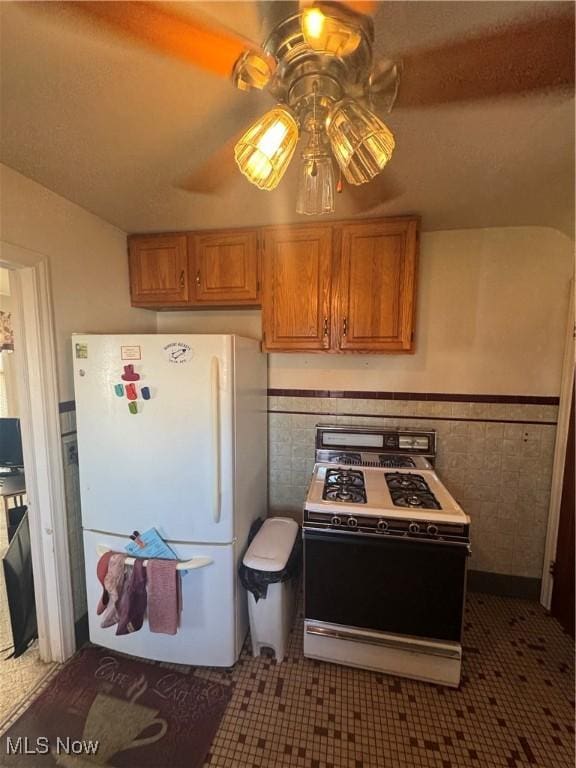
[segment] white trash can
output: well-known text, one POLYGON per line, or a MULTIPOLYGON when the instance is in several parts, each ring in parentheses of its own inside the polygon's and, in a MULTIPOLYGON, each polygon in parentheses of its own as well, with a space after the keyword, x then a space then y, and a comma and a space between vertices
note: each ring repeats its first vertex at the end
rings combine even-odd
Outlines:
MULTIPOLYGON (((289 634, 294 618, 296 603, 296 580, 290 577, 286 580, 268 584, 266 597, 257 601, 252 593, 248 590, 248 601, 250 628, 253 655, 258 657, 263 647, 273 648, 278 664, 282 661, 285 655, 289 634)), ((243 565, 251 570, 272 573, 284 570, 292 551, 299 528, 298 524, 290 518, 276 517, 266 519, 248 548, 243 560, 243 565)))

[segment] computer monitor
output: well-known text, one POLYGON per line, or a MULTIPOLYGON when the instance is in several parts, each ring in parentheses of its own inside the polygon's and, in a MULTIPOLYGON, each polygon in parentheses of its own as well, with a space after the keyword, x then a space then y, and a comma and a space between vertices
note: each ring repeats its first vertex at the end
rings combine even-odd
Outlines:
POLYGON ((23 458, 20 425, 19 419, 15 418, 0 418, 0 467, 23 468, 23 458))

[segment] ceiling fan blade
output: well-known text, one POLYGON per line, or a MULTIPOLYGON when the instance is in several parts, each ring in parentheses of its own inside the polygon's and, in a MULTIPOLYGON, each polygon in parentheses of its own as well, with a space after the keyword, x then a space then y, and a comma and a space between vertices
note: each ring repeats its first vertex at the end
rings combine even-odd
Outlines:
POLYGON ((213 195, 221 192, 230 182, 237 172, 240 177, 234 158, 234 147, 246 130, 245 126, 223 144, 189 174, 175 185, 179 188, 192 193, 213 195))
POLYGON ((223 27, 201 18, 197 15, 183 15, 153 2, 128 2, 76 1, 71 0, 65 2, 45 3, 46 10, 72 11, 133 41, 140 42, 155 50, 195 65, 221 76, 230 77, 238 60, 248 53, 253 53, 265 60, 273 72, 275 62, 257 44, 223 27))
POLYGON ((385 203, 387 203, 401 196, 405 192, 404 187, 391 176, 388 169, 368 183, 356 186, 345 183, 342 195, 346 200, 346 208, 349 213, 367 213, 385 203))
POLYGON ((378 4, 377 0, 300 0, 299 4, 301 9, 315 5, 322 5, 327 7, 342 7, 347 10, 359 15, 371 15, 375 10, 378 4))
POLYGON ((336 0, 341 4, 347 7, 351 11, 360 15, 369 15, 373 14, 378 4, 376 0, 336 0))
POLYGON ((405 53, 402 57, 402 73, 396 103, 396 107, 419 107, 554 89, 569 89, 574 87, 574 11, 560 15, 539 17, 527 22, 520 22, 503 27, 488 29, 484 33, 423 50, 405 53))

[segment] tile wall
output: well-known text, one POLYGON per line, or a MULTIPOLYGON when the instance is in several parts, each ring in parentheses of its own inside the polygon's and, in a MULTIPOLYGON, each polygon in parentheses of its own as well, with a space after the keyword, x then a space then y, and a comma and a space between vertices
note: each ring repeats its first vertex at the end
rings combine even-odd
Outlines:
POLYGON ((72 584, 74 611, 74 617, 77 622, 87 611, 81 514, 79 480, 77 439, 76 432, 76 414, 72 403, 61 403, 60 421, 63 459, 69 546, 72 575, 72 584))
MULTIPOLYGON (((271 514, 287 514, 301 520, 302 508, 314 462, 315 424, 328 423, 436 430, 438 439, 437 472, 471 518, 472 557, 469 568, 479 571, 540 579, 542 569, 558 405, 542 402, 515 403, 417 400, 395 395, 393 399, 357 397, 350 393, 283 391, 270 390, 269 402, 269 506, 271 514)), ((65 403, 61 415, 62 444, 75 619, 80 619, 86 610, 85 581, 77 455, 75 412, 72 403, 65 403)))
POLYGON ((438 439, 436 471, 471 518, 472 557, 469 568, 478 571, 540 579, 542 570, 557 414, 555 398, 503 398, 485 396, 486 402, 460 400, 432 400, 433 395, 408 395, 384 393, 379 397, 372 393, 337 393, 294 390, 269 390, 269 504, 271 514, 288 514, 299 520, 314 460, 314 428, 317 423, 328 423, 436 430, 438 439))

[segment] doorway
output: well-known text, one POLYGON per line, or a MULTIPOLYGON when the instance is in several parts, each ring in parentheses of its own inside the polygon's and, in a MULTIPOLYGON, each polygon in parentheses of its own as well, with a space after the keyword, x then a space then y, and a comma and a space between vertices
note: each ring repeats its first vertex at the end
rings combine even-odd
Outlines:
POLYGON ((558 530, 558 537, 553 572, 553 584, 551 606, 551 613, 560 623, 566 632, 574 638, 575 634, 575 455, 575 427, 574 423, 575 409, 574 383, 572 393, 572 400, 566 451, 558 530))
MULTIPOLYGON (((32 565, 30 576, 36 605, 38 639, 18 658, 5 661, 16 639, 11 626, 0 628, 0 661, 2 677, 2 694, 0 698, 0 724, 19 702, 26 699, 51 670, 55 662, 65 661, 75 651, 74 626, 64 490, 53 327, 47 263, 39 255, 6 243, 0 243, 0 279, 3 319, 8 315, 13 336, 13 351, 6 348, 2 353, 1 395, 0 407, 11 422, 17 422, 22 446, 22 467, 10 466, 0 471, 10 474, 10 484, 25 478, 25 485, 7 506, 15 512, 4 514, 3 528, 0 532, 0 549, 5 551, 9 537, 19 536, 16 561, 26 548, 27 531, 23 531, 22 522, 25 517, 29 529, 28 558, 32 565)), ((0 567, 2 592, 0 614, 6 616, 6 583, 3 577, 5 568, 0 567)), ((24 643, 30 640, 24 632, 24 643)))

